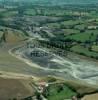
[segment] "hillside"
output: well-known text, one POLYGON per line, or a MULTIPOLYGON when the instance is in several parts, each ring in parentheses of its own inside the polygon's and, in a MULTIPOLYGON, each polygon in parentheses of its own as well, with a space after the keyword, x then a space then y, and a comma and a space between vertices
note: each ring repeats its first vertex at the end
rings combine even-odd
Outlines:
POLYGON ((2 31, 4 32, 0 31, 0 40, 1 42, 10 43, 15 43, 25 39, 26 38, 24 34, 25 33, 20 32, 22 31, 9 29, 7 30, 2 31))

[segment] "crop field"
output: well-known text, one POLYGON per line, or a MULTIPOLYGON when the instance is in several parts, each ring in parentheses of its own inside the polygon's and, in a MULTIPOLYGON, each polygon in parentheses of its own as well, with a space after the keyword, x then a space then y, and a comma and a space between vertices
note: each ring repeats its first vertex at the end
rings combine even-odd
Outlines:
POLYGON ((76 24, 75 29, 81 30, 84 30, 87 25, 83 24, 79 25, 77 25, 76 24))
POLYGON ((65 35, 68 34, 66 35, 70 34, 74 34, 79 33, 79 30, 73 29, 61 29, 63 30, 65 35))
POLYGON ((12 17, 16 15, 17 15, 18 12, 16 11, 11 11, 3 13, 3 16, 6 17, 12 17))
POLYGON ((92 47, 92 51, 98 52, 98 46, 94 45, 92 47))
POLYGON ((84 46, 82 46, 78 45, 74 46, 70 49, 75 52, 83 55, 87 55, 89 57, 93 57, 97 58, 98 57, 98 53, 96 52, 90 51, 86 48, 82 47, 84 46))
POLYGON ((29 85, 29 80, 25 80, 24 78, 24 80, 20 79, 10 79, 0 78, 0 99, 3 100, 7 100, 12 99, 10 100, 15 99, 22 99, 30 96, 33 95, 35 90, 29 85))
POLYGON ((0 12, 3 12, 7 10, 3 8, 0 8, 0 12))
POLYGON ((24 14, 29 15, 31 16, 36 15, 36 10, 32 9, 27 9, 24 13, 24 14))
MULTIPOLYGON (((46 1, 44 6, 42 5, 24 2, 25 3, 18 3, 9 1, 9 2, 4 3, 0 1, 0 71, 16 73, 33 76, 36 76, 40 78, 50 76, 58 77, 69 82, 68 85, 62 84, 51 84, 47 91, 47 98, 50 100, 60 100, 69 99, 73 96, 77 96, 77 92, 80 95, 87 93, 96 91, 97 87, 95 87, 93 91, 92 87, 98 85, 98 62, 95 61, 98 60, 98 9, 97 5, 54 5, 50 5, 46 6, 47 2, 46 1), (71 88, 67 86, 74 87, 75 91, 71 88), (73 82, 77 82, 74 85, 73 82), (88 86, 87 88, 84 86, 88 86)), ((8 94, 13 98, 18 96, 24 96, 30 94, 27 89, 25 89, 20 80, 10 80, 12 79, 5 80, 0 78, 0 97, 5 94, 8 99, 8 94), (1 89, 4 87, 7 87, 7 91, 1 89), (13 88, 13 84, 19 88, 13 88), (10 95, 8 92, 9 89, 11 91, 10 95), (18 93, 19 90, 19 95, 18 93)))
POLYGON ((87 30, 86 32, 82 33, 75 34, 68 36, 67 36, 64 38, 73 39, 77 41, 84 42, 88 40, 93 41, 95 41, 97 36, 98 35, 97 30, 87 30))
POLYGON ((73 98, 71 97, 76 95, 76 93, 64 84, 53 84, 55 85, 50 85, 47 90, 48 92, 48 97, 47 95, 48 100, 58 100, 69 99, 73 98))
POLYGON ((4 19, 5 16, 5 18, 9 17, 13 17, 17 15, 19 13, 16 11, 4 11, 0 12, 0 13, 4 19))

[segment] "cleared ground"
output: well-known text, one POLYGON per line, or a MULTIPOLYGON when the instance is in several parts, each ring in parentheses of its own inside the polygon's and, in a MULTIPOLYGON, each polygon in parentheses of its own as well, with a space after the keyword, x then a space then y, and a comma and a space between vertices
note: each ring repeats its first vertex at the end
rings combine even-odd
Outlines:
POLYGON ((81 100, 98 100, 98 93, 93 94, 84 96, 81 100))
POLYGON ((78 57, 76 55, 70 54, 66 58, 64 57, 59 56, 52 53, 50 53, 47 55, 39 55, 40 54, 45 54, 45 52, 48 52, 48 49, 41 48, 37 49, 33 48, 29 49, 25 48, 21 48, 18 50, 16 50, 16 56, 20 56, 21 60, 25 62, 28 62, 31 67, 33 67, 41 69, 47 73, 50 74, 47 72, 51 72, 55 75, 61 77, 65 79, 69 79, 73 78, 74 80, 74 78, 81 81, 86 82, 93 85, 97 85, 98 81, 97 77, 98 73, 97 71, 98 67, 97 68, 97 63, 94 62, 90 60, 86 60, 85 58, 85 60, 78 57), (34 53, 34 51, 36 51, 38 55, 37 55, 37 56, 33 54, 31 57, 31 52, 34 53), (36 66, 33 65, 35 64, 36 66), (74 55, 74 59, 73 57, 74 55), (56 68, 55 66, 56 64, 56 68))
POLYGON ((31 87, 29 83, 31 81, 27 79, 16 79, 4 78, 0 78, 0 100, 7 100, 11 99, 11 100, 16 98, 18 100, 28 97, 32 95, 33 95, 35 90, 31 87))
POLYGON ((30 75, 36 73, 37 69, 29 67, 29 65, 28 65, 14 57, 9 54, 8 51, 12 46, 6 46, 2 45, 4 46, 0 48, 0 71, 14 72, 16 73, 29 74, 30 75))

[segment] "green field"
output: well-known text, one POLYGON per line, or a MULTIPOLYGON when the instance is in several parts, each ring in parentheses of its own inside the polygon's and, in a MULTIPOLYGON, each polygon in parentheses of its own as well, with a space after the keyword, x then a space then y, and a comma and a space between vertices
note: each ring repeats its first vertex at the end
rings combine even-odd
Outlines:
POLYGON ((88 25, 82 24, 81 25, 77 25, 76 24, 75 29, 81 30, 86 29, 84 28, 88 25))
POLYGON ((63 30, 65 35, 68 34, 80 33, 79 32, 79 30, 73 29, 61 29, 63 30))
POLYGON ((48 100, 58 100, 71 99, 71 97, 76 95, 77 94, 64 84, 53 84, 55 85, 50 85, 48 89, 49 94, 48 95, 48 100))
POLYGON ((50 28, 53 28, 60 29, 61 25, 58 23, 47 23, 49 24, 45 24, 50 28))
POLYGON ((24 11, 24 14, 29 15, 31 16, 36 15, 36 11, 33 9, 28 9, 24 11))
POLYGON ((97 34, 98 36, 97 30, 86 30, 86 32, 82 33, 75 34, 66 36, 65 38, 70 39, 71 39, 78 41, 83 42, 90 40, 88 41, 95 41, 96 39, 97 34))
POLYGON ((3 11, 5 12, 0 12, 0 16, 3 16, 3 18, 12 17, 17 15, 19 13, 16 11, 3 11))
POLYGON ((63 25, 67 26, 72 25, 70 26, 80 24, 84 22, 81 20, 70 20, 62 22, 63 25))
POLYGON ((98 57, 98 53, 91 51, 88 50, 88 48, 84 48, 83 46, 77 45, 75 46, 74 46, 70 49, 73 51, 80 54, 90 57, 94 57, 94 58, 98 57))

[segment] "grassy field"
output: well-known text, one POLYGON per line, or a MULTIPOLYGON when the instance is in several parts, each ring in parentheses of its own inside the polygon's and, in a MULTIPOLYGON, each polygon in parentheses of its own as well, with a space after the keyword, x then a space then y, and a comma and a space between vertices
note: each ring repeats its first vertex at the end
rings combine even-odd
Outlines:
POLYGON ((45 24, 50 28, 52 28, 55 29, 53 28, 60 29, 60 24, 56 23, 47 23, 49 24, 45 24))
POLYGON ((29 15, 31 16, 36 15, 36 11, 33 9, 28 9, 24 11, 24 14, 29 15))
POLYGON ((16 16, 18 13, 17 11, 3 11, 5 12, 0 12, 0 13, 3 17, 4 18, 16 16))
MULTIPOLYGON (((20 30, 9 28, 1 26, 0 27, 0 31, 1 29, 0 34, 0 40, 1 38, 4 39, 5 38, 7 43, 13 43, 11 44, 18 42, 19 42, 27 38, 25 34, 26 33, 24 33, 20 30), (4 38, 1 37, 5 36, 4 37, 4 38)), ((3 41, 2 39, 1 43, 3 41)))
POLYGON ((26 9, 24 13, 24 14, 28 15, 32 15, 30 16, 34 15, 39 14, 47 16, 57 16, 68 15, 66 14, 70 15, 69 14, 68 12, 65 12, 65 10, 56 9, 58 10, 54 9, 47 9, 43 8, 45 9, 26 9))
POLYGON ((76 24, 75 29, 81 30, 86 29, 84 28, 88 25, 82 24, 81 25, 77 25, 76 24))
POLYGON ((3 12, 7 10, 3 8, 0 8, 0 12, 3 12))
POLYGON ((63 30, 65 35, 68 34, 66 35, 70 34, 74 34, 79 33, 79 30, 73 29, 61 29, 63 30))
POLYGON ((95 41, 96 39, 97 34, 98 36, 97 30, 87 30, 86 32, 74 34, 66 36, 65 38, 72 39, 77 41, 84 42, 90 40, 91 41, 95 41), (93 36, 92 34, 93 32, 93 36))
POLYGON ((15 43, 25 39, 26 37, 24 33, 22 31, 18 30, 14 30, 8 29, 7 33, 9 34, 6 35, 6 39, 7 43, 15 43))
POLYGON ((66 12, 63 10, 61 10, 57 9, 59 10, 53 9, 46 9, 48 10, 44 10, 45 15, 51 16, 49 15, 55 16, 59 16, 66 15, 66 12))
POLYGON ((48 100, 58 100, 71 99, 71 97, 76 95, 77 94, 64 84, 53 84, 55 85, 50 85, 48 89, 49 95, 48 96, 48 100), (60 89, 61 89, 61 90, 60 91, 60 89))
POLYGON ((67 20, 69 21, 65 21, 61 23, 66 26, 69 26, 72 25, 70 26, 75 25, 82 23, 83 23, 81 19, 81 21, 79 20, 67 20))
POLYGON ((98 53, 91 51, 90 51, 86 48, 82 47, 84 46, 77 45, 75 46, 74 46, 70 49, 73 51, 80 54, 85 55, 89 57, 94 57, 94 58, 98 57, 98 53))

